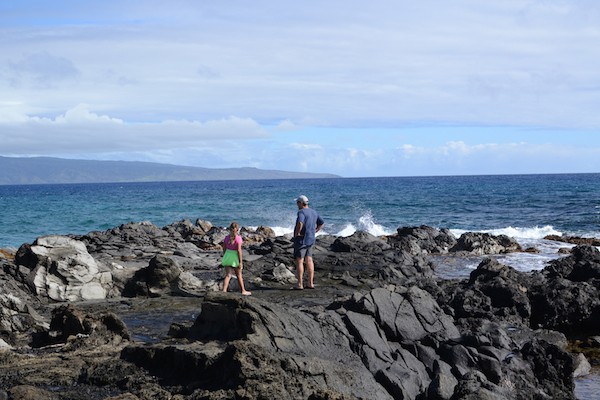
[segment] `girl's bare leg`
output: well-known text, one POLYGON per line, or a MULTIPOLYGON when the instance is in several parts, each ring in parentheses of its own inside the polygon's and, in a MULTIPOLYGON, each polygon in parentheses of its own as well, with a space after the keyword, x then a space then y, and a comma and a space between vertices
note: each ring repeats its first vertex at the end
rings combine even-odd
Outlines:
POLYGON ((242 295, 251 295, 251 292, 245 290, 245 288, 242 276, 242 268, 238 267, 239 268, 235 268, 235 272, 240 286, 242 295))
POLYGON ((223 292, 227 292, 231 277, 233 272, 231 267, 226 267, 225 270, 225 276, 223 284, 223 292))

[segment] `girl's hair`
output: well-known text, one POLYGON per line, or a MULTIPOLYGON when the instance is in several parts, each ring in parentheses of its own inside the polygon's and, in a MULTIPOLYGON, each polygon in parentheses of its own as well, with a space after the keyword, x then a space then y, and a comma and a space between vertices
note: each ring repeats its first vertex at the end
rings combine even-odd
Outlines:
POLYGON ((231 223, 229 227, 230 230, 239 230, 240 227, 239 224, 235 221, 231 223))

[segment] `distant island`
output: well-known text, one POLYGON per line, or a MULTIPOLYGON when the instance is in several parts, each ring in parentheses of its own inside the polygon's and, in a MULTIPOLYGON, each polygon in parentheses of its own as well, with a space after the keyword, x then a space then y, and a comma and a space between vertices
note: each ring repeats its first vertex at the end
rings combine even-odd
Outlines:
POLYGON ((248 167, 234 168, 205 168, 146 162, 81 160, 46 157, 0 157, 0 185, 37 184, 81 183, 136 182, 173 181, 226 180, 279 179, 331 178, 340 177, 333 174, 294 172, 275 170, 266 170, 248 167))

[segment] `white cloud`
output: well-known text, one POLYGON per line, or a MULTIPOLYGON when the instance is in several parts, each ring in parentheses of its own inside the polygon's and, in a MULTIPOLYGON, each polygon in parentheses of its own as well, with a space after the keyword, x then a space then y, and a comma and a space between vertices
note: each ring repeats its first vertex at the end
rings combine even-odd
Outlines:
POLYGON ((0 140, 3 154, 18 155, 45 154, 66 154, 70 152, 92 154, 112 152, 137 152, 151 150, 155 151, 179 149, 189 147, 203 147, 207 143, 219 141, 256 139, 268 137, 268 133, 256 122, 248 118, 231 117, 208 121, 186 120, 169 120, 152 123, 129 123, 121 119, 95 113, 90 110, 88 105, 81 104, 54 118, 44 117, 10 116, 4 120, 0 120, 0 140))
POLYGON ((326 150, 322 146, 318 144, 306 143, 291 143, 290 142, 289 147, 293 149, 308 152, 321 152, 326 150))
POLYGON ((58 124, 68 125, 70 124, 74 125, 85 124, 108 124, 123 125, 123 120, 116 118, 112 118, 106 115, 99 115, 90 111, 89 109, 89 105, 84 104, 80 104, 75 107, 58 116, 53 120, 49 118, 43 118, 33 117, 31 121, 35 121, 45 123, 49 125, 58 124))
POLYGON ((225 3, 177 0, 174 4, 150 0, 88 2, 76 8, 24 0, 14 5, 11 13, 0 13, 0 154, 36 154, 133 158, 198 165, 195 158, 200 151, 211 166, 253 165, 265 168, 319 170, 348 175, 397 175, 526 170, 525 159, 529 157, 531 169, 555 171, 550 154, 565 165, 578 165, 581 157, 594 169, 593 150, 577 143, 571 148, 557 145, 542 149, 540 142, 523 144, 514 132, 509 140, 471 140, 437 131, 446 143, 429 144, 409 139, 382 144, 345 137, 333 142, 326 134, 299 142, 305 129, 353 130, 401 129, 405 127, 484 126, 586 129, 596 135, 600 125, 600 71, 596 66, 600 60, 600 3, 590 0, 509 0, 491 3, 472 0, 418 2, 385 0, 376 2, 341 1, 229 1, 225 3), (235 156, 223 156, 224 147, 235 156))
POLYGON ((513 0, 489 4, 471 0, 419 3, 405 1, 359 2, 316 2, 248 3, 233 1, 218 7, 212 2, 182 2, 166 7, 156 2, 106 2, 103 10, 91 5, 79 10, 52 10, 41 4, 36 11, 24 4, 22 20, 41 18, 55 23, 2 29, 1 63, 11 79, 24 83, 16 93, 33 108, 55 110, 80 102, 102 107, 125 120, 191 118, 200 109, 206 119, 217 119, 227 115, 244 115, 257 121, 310 120, 326 126, 367 126, 397 124, 415 121, 579 127, 600 127, 600 117, 594 109, 600 98, 600 72, 594 67, 600 57, 600 31, 597 27, 598 6, 592 1, 537 1, 513 0), (32 83, 54 85, 55 89, 43 94, 26 85, 26 74, 32 83), (69 20, 87 23, 63 25, 50 19, 60 11, 70 15, 69 20), (106 71, 113 71, 112 79, 106 79, 106 71))
POLYGON ((411 176, 434 175, 468 175, 491 174, 581 172, 600 171, 600 146, 591 146, 586 149, 579 147, 545 143, 540 144, 523 142, 489 143, 468 143, 461 141, 452 141, 441 145, 429 146, 420 146, 406 143, 394 148, 376 148, 369 150, 353 148, 333 147, 321 148, 317 146, 288 146, 287 150, 281 150, 281 157, 270 161, 294 169, 331 172, 344 176, 411 176))
POLYGON ((415 175, 467 175, 490 174, 581 172, 600 171, 600 161, 600 147, 591 146, 585 149, 579 146, 566 146, 557 144, 518 142, 469 144, 462 141, 452 141, 440 146, 426 147, 418 147, 407 144, 398 149, 401 156, 393 158, 394 171, 409 171, 415 175))
POLYGON ((275 129, 279 131, 294 131, 300 129, 301 127, 297 125, 293 122, 288 119, 287 119, 278 123, 275 129))

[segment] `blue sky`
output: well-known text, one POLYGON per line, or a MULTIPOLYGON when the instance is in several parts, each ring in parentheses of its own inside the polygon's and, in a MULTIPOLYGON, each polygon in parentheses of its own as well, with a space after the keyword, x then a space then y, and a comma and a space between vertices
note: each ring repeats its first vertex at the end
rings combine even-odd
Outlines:
POLYGON ((335 173, 344 176, 392 176, 584 172, 600 172, 600 5, 594 0, 412 1, 397 0, 373 1, 184 1, 48 1, 7 0, 0 3, 0 156, 50 156, 93 159, 138 160, 207 167, 253 166, 258 168, 335 173))

